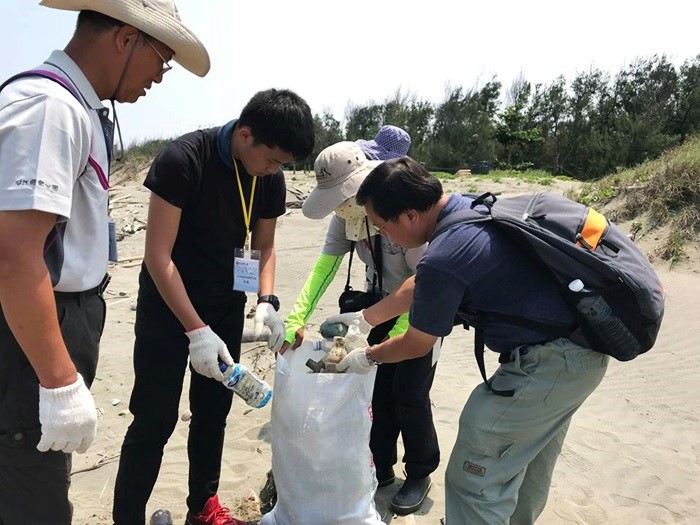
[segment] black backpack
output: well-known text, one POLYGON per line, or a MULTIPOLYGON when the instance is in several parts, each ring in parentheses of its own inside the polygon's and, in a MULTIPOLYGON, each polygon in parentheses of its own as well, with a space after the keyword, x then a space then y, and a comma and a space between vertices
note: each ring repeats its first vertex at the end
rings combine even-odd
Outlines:
MULTIPOLYGON (((653 348, 662 321, 664 309, 664 289, 647 258, 624 232, 593 209, 555 193, 547 192, 497 200, 493 194, 486 193, 474 199, 471 208, 452 213, 437 223, 433 239, 457 224, 490 221, 501 229, 536 261, 547 268, 576 320, 576 326, 554 326, 526 318, 491 312, 459 310, 459 322, 475 328, 475 352, 482 376, 487 384, 483 362, 484 341, 483 324, 490 319, 497 319, 559 337, 568 338, 595 351, 607 354, 621 361, 627 361, 653 348)), ((509 391, 496 393, 512 395, 509 391)))

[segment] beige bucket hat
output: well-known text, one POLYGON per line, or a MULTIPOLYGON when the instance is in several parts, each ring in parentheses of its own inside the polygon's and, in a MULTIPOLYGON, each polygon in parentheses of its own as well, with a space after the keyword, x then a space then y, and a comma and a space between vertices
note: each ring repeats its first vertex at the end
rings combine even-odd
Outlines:
POLYGON ((206 49, 200 40, 181 22, 175 2, 171 0, 42 0, 39 4, 51 8, 74 11, 89 10, 98 12, 123 22, 140 30, 165 44, 174 51, 174 60, 187 70, 201 77, 205 76, 210 68, 210 60, 206 49))
POLYGON ((355 195, 368 173, 382 162, 368 160, 359 146, 353 142, 340 142, 326 148, 320 153, 315 161, 314 168, 317 182, 316 186, 302 205, 302 212, 307 218, 320 219, 326 216, 342 203, 355 195))

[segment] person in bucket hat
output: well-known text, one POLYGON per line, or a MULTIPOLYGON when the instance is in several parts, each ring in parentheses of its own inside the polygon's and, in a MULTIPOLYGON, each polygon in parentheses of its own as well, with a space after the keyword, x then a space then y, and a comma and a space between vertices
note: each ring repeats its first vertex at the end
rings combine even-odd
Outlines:
POLYGON ((356 141, 367 157, 369 159, 382 161, 405 156, 410 148, 411 142, 410 136, 406 131, 399 127, 391 125, 384 125, 378 131, 374 139, 368 140, 361 139, 356 141))
POLYGON ((357 144, 350 142, 339 142, 323 150, 318 156, 314 164, 314 169, 317 185, 303 202, 302 207, 303 214, 308 218, 319 219, 326 217, 341 204, 355 195, 364 178, 379 162, 367 160, 362 150, 357 144))
POLYGON ((181 23, 173 0, 43 0, 42 5, 53 8, 79 11, 76 29, 64 50, 54 51, 43 64, 5 80, 0 89, 0 310, 0 523, 31 525, 70 525, 73 508, 68 497, 72 452, 85 453, 96 435, 97 410, 89 388, 95 376, 99 343, 105 319, 105 303, 101 296, 108 280, 108 176, 112 157, 113 123, 101 100, 134 103, 155 83, 161 82, 172 58, 200 77, 210 69, 207 51, 194 34, 181 23))
MULTIPOLYGON (((304 337, 304 328, 323 294, 334 278, 345 254, 356 251, 359 259, 366 265, 366 289, 376 291, 379 298, 396 289, 404 280, 414 275, 425 246, 406 249, 393 243, 368 221, 363 208, 354 202, 357 191, 368 174, 382 162, 367 159, 370 155, 385 155, 391 150, 386 142, 380 152, 373 141, 338 142, 323 150, 316 159, 314 166, 317 185, 303 204, 302 211, 307 218, 321 219, 333 212, 322 251, 315 264, 287 319, 285 341, 280 352, 299 347, 304 337), (375 145, 369 155, 363 146, 371 142, 375 145)), ((391 487, 395 480, 394 466, 397 462, 397 438, 402 435, 405 453, 403 458, 407 480, 391 501, 391 509, 398 514, 411 514, 420 508, 430 488, 430 475, 439 465, 440 452, 433 420, 429 394, 434 378, 439 348, 439 343, 423 357, 397 364, 380 367, 375 382, 372 403, 373 421, 370 438, 370 446, 374 459, 378 488, 391 487)), ((391 319, 376 327, 368 336, 369 344, 376 344, 405 332, 408 325, 408 318, 407 314, 391 319)), ((406 151, 411 140, 407 133, 392 126, 383 126, 400 131, 406 151)), ((406 153, 403 148, 395 153, 406 153)), ((385 133, 379 133, 380 142, 385 133)))

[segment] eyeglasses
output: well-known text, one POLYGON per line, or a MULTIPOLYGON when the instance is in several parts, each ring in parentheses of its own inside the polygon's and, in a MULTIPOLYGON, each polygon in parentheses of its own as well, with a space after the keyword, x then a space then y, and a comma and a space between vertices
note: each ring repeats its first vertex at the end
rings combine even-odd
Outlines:
POLYGON ((378 234, 381 234, 382 232, 388 224, 390 222, 387 220, 382 225, 378 227, 376 224, 374 225, 376 229, 378 234))
POLYGON ((172 66, 169 64, 169 60, 166 60, 157 49, 146 35, 142 33, 143 38, 149 45, 161 60, 163 65, 161 71, 160 69, 159 75, 163 75, 172 69, 172 66))

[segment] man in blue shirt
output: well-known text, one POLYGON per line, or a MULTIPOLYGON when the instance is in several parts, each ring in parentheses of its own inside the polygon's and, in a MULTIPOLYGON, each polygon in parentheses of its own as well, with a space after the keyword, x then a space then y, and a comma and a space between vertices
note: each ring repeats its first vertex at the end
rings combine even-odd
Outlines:
MULTIPOLYGON (((408 248, 430 241, 415 275, 387 298, 362 312, 332 316, 327 321, 357 325, 363 332, 393 316, 409 310, 408 332, 377 345, 352 351, 337 368, 362 374, 378 364, 399 362, 426 354, 438 338, 450 334, 457 311, 477 310, 533 319, 545 324, 570 325, 574 322, 564 300, 545 271, 494 225, 487 222, 456 224, 433 239, 437 224, 451 213, 470 206, 471 198, 444 195, 440 182, 415 160, 405 157, 381 164, 367 176, 356 196, 377 228, 394 242, 408 248)), ((485 345, 498 353, 501 365, 489 382, 474 389, 460 416, 458 437, 446 471, 446 516, 448 524, 532 524, 544 509, 551 479, 572 415, 602 380, 609 358, 562 338, 486 317, 484 329, 485 345), (513 397, 498 395, 513 390, 513 397)))

